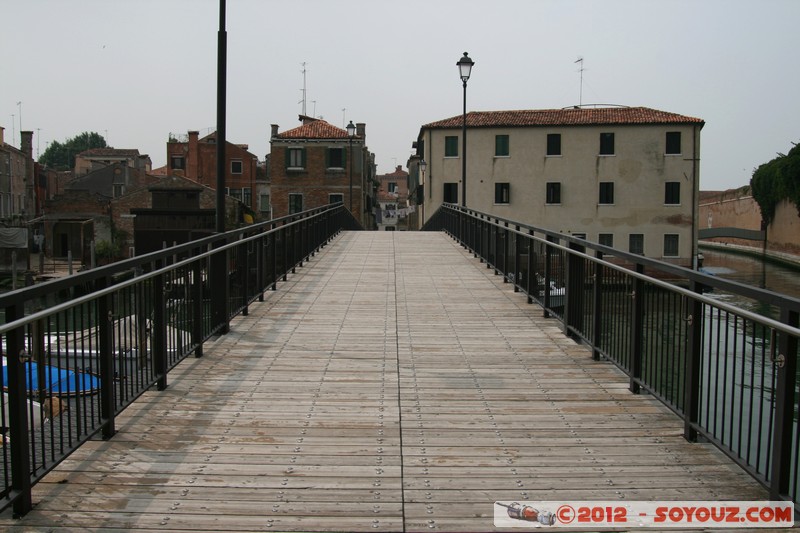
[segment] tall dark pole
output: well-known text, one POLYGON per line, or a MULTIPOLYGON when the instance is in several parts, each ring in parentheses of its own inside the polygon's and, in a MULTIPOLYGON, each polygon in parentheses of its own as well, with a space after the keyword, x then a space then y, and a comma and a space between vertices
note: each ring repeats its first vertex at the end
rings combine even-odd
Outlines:
POLYGON ((217 147, 216 151, 217 159, 216 204, 216 231, 220 233, 225 232, 225 186, 226 154, 225 146, 226 142, 226 71, 227 37, 225 26, 225 0, 220 0, 219 29, 218 34, 217 95, 217 147))
POLYGON ((467 82, 470 76, 474 61, 469 58, 468 53, 466 51, 457 63, 459 70, 459 74, 463 84, 463 110, 462 135, 462 207, 466 207, 466 167, 467 145, 467 131, 466 127, 467 119, 466 102, 467 82))
POLYGON ((463 79, 463 98, 462 143, 462 207, 466 207, 466 167, 467 145, 467 132, 466 123, 467 119, 466 110, 467 79, 463 79))
MULTIPOLYGON (((226 135, 225 127, 226 123, 226 76, 227 36, 225 28, 225 0, 220 0, 219 29, 218 33, 217 123, 216 154, 217 162, 216 197, 216 219, 215 229, 218 234, 224 233, 226 213, 225 205, 226 135)), ((211 284, 215 288, 211 295, 212 303, 212 319, 214 324, 220 326, 219 332, 226 335, 229 331, 228 311, 229 303, 228 252, 218 252, 212 256, 210 268, 211 284)), ((221 239, 216 242, 215 247, 225 246, 226 242, 221 239)))
POLYGON ((350 159, 349 164, 349 205, 350 211, 355 218, 353 211, 353 167, 354 161, 352 150, 353 139, 356 133, 356 127, 351 120, 346 128, 349 139, 349 151, 348 158, 350 159))
POLYGON ((352 144, 353 138, 351 135, 349 138, 349 156, 350 160, 349 165, 349 208, 352 214, 353 208, 353 167, 352 148, 352 144))

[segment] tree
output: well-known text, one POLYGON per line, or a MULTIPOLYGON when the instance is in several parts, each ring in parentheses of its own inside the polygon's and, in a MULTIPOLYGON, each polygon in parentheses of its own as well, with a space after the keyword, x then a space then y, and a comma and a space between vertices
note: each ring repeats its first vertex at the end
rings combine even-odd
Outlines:
POLYGON ((74 137, 68 139, 63 143, 55 141, 50 144, 39 159, 39 163, 48 166, 57 170, 70 170, 74 168, 75 164, 75 156, 84 151, 95 148, 104 148, 108 146, 103 136, 95 132, 84 132, 74 137))
POLYGON ((759 166, 754 172, 750 182, 752 193, 761 210, 763 222, 770 224, 774 218, 777 205, 783 200, 787 200, 793 203, 800 214, 800 145, 793 143, 794 147, 786 154, 780 154, 774 159, 759 166))

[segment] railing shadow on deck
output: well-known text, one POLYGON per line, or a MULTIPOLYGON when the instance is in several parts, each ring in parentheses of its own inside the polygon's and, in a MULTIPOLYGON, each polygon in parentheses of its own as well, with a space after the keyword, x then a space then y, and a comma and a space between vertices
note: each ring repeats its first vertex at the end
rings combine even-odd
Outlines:
POLYGON ((447 203, 431 217, 422 230, 445 231, 517 290, 527 295, 528 302, 542 304, 545 314, 561 321, 565 334, 588 346, 594 359, 611 361, 629 376, 631 393, 651 393, 684 420, 684 437, 691 442, 702 438, 715 445, 769 490, 771 499, 794 501, 796 508, 800 497, 800 432, 798 428, 798 351, 800 300, 610 248, 575 237, 522 224, 447 203), (752 310, 726 304, 725 297, 733 294, 753 302, 752 310))
POLYGON ((362 229, 350 212, 339 203, 231 231, 0 295, 0 312, 5 316, 0 331, 4 390, 0 403, 1 449, 0 511, 12 505, 15 515, 23 515, 31 509, 31 487, 84 442, 98 434, 107 439, 115 434, 115 416, 151 387, 166 388, 168 371, 190 354, 201 357, 205 340, 227 331, 232 317, 248 313, 248 305, 276 286, 341 231, 362 229))

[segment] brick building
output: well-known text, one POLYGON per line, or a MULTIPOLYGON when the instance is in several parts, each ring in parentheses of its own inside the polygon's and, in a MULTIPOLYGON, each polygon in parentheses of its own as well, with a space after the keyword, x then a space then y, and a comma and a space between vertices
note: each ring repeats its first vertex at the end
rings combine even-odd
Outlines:
POLYGON ((373 210, 376 187, 374 157, 368 150, 365 143, 365 123, 356 124, 356 134, 351 138, 346 130, 334 126, 323 120, 301 115, 302 126, 280 133, 277 125, 272 125, 270 157, 271 197, 274 218, 342 201, 366 230, 374 228, 374 214, 373 210))
POLYGON ((71 180, 60 193, 45 201, 44 206, 45 215, 41 217, 42 231, 45 238, 44 244, 47 255, 64 258, 70 251, 76 260, 88 262, 91 241, 122 245, 123 257, 128 243, 115 243, 120 239, 126 239, 120 232, 115 220, 120 215, 112 209, 111 201, 156 182, 157 178, 129 165, 123 160, 71 180))
POLYGON ((398 165, 394 172, 378 176, 379 187, 377 193, 379 212, 377 219, 378 230, 388 231, 408 229, 408 216, 411 208, 409 204, 408 172, 403 171, 402 167, 398 165))
MULTIPOLYGON (((189 131, 187 136, 171 134, 167 146, 167 165, 166 174, 183 176, 216 191, 217 183, 217 154, 216 131, 200 139, 198 131, 189 131)), ((269 187, 265 174, 258 171, 258 163, 257 156, 248 151, 249 146, 234 144, 226 141, 225 158, 226 156, 225 175, 226 194, 240 201, 255 213, 268 213, 268 206, 262 208, 261 201, 266 195, 268 203, 269 187)))
POLYGON ((81 176, 110 165, 121 163, 129 167, 137 169, 143 172, 150 172, 152 165, 150 157, 146 154, 140 154, 138 149, 118 149, 111 147, 97 148, 87 150, 77 155, 75 159, 75 176, 81 176))

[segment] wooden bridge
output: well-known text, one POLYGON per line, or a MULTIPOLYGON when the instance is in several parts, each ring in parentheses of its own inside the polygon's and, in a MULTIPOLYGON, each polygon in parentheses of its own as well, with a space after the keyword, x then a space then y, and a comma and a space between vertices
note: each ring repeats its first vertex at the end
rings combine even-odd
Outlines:
POLYGON ((683 439, 683 422, 657 400, 628 391, 629 380, 610 363, 593 361, 587 348, 562 335, 561 327, 443 233, 345 232, 242 316, 232 320, 230 333, 206 344, 203 357, 186 359, 171 374, 167 390, 147 392, 117 419, 117 433, 110 441, 95 440, 84 445, 33 488, 35 508, 20 520, 12 518, 8 509, 0 517, 0 528, 9 531, 125 530, 206 531, 491 531, 495 500, 769 500, 766 490, 710 444, 690 443, 683 439))

